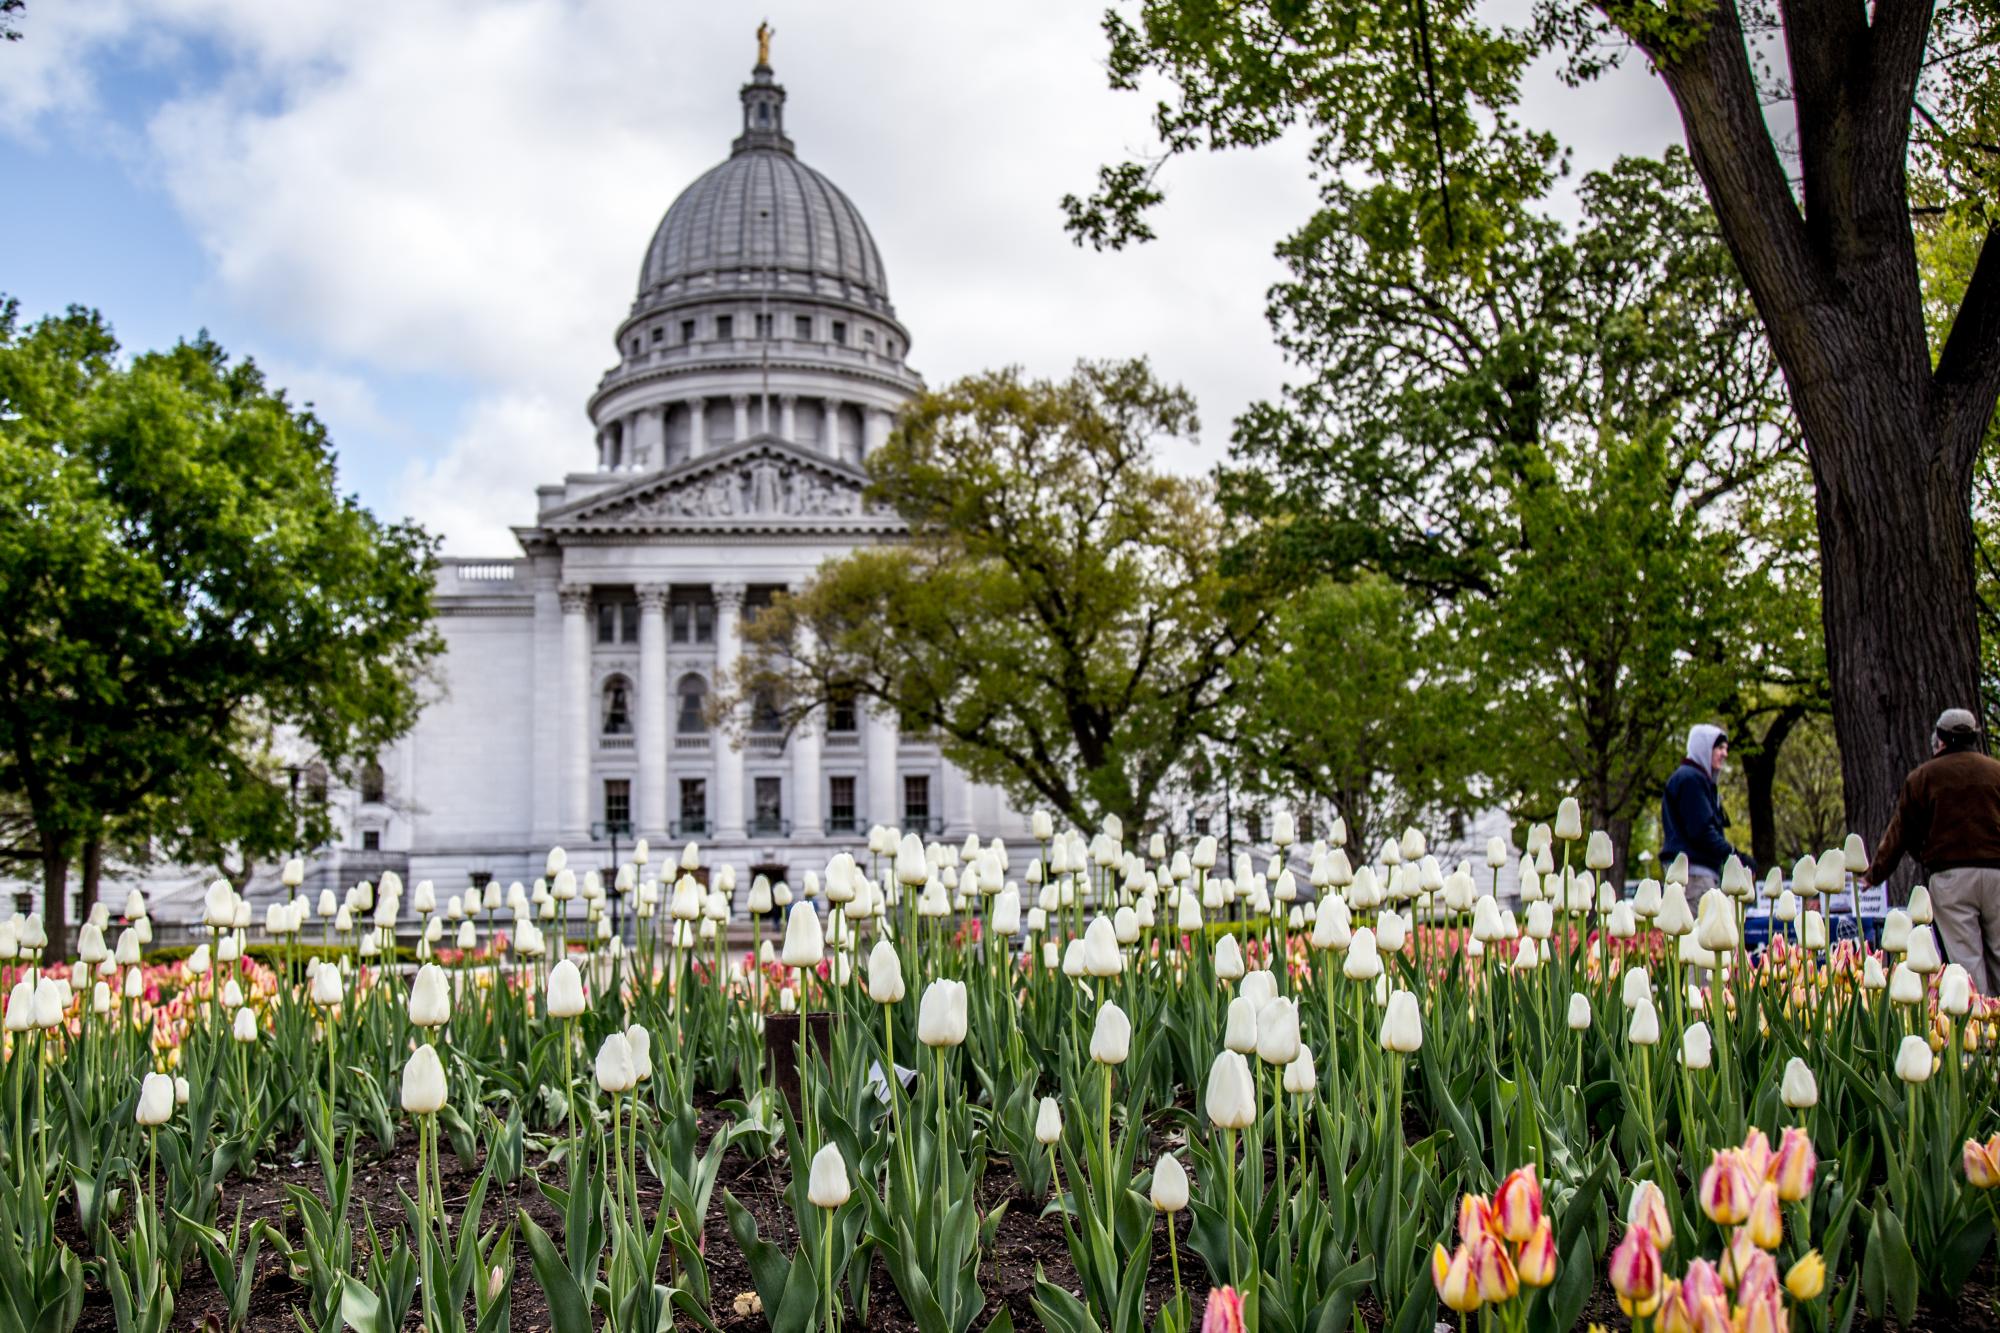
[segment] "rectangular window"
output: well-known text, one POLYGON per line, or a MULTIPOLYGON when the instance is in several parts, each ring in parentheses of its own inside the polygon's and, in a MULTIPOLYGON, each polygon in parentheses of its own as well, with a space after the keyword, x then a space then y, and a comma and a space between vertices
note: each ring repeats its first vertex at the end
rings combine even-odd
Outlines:
POLYGON ((675 601, 670 608, 672 642, 683 644, 690 642, 692 622, 692 603, 683 601, 675 601))
POLYGON ((695 605, 695 643, 700 644, 708 644, 714 642, 714 607, 712 602, 702 602, 695 605))
POLYGON ((483 871, 473 871, 469 876, 471 888, 482 892, 493 877, 491 872, 483 871))
POLYGON ((1199 815, 1194 818, 1194 832, 1196 836, 1201 837, 1209 836, 1211 832, 1211 818, 1207 815, 1199 815))
POLYGON ((380 851, 380 832, 376 830, 365 830, 362 834, 362 849, 368 851, 380 851))
POLYGON ((1263 831, 1261 813, 1252 811, 1246 817, 1248 840, 1254 843, 1262 841, 1263 831))
POLYGON ((847 341, 847 325, 845 321, 835 319, 831 324, 831 339, 835 344, 845 345, 847 341))
POLYGON ((759 776, 754 779, 752 832, 765 835, 783 833, 782 806, 782 779, 776 776, 759 776))
POLYGON ((856 780, 853 776, 831 776, 829 780, 829 832, 853 832, 857 826, 857 812, 855 804, 856 780))
POLYGON ((705 833, 706 829, 706 779, 681 779, 679 784, 680 806, 679 833, 684 835, 705 833))
POLYGON ((692 319, 683 319, 680 325, 680 341, 684 344, 694 341, 696 333, 696 321, 692 319))
POLYGON ((1313 814, 1309 809, 1298 812, 1296 833, 1299 840, 1310 843, 1315 837, 1315 827, 1313 814))
POLYGON ((604 783, 604 822, 608 829, 615 829, 621 832, 629 832, 631 811, 631 782, 626 779, 607 779, 604 783))
POLYGON ((928 830, 931 816, 930 799, 930 781, 928 775, 906 775, 903 782, 904 796, 903 820, 906 830, 928 830))
POLYGON ((616 642, 617 628, 617 606, 609 602, 601 602, 596 606, 597 620, 597 643, 602 644, 611 644, 616 642))
POLYGON ((812 337, 812 321, 810 316, 796 316, 795 321, 795 337, 802 341, 809 341, 812 337))
POLYGON ((718 315, 716 319, 716 330, 715 335, 718 340, 728 340, 733 338, 733 316, 727 315, 718 315))
POLYGON ((864 345, 870 346, 874 346, 876 341, 876 333, 872 330, 864 330, 862 335, 864 345))
POLYGON ((760 339, 769 339, 773 334, 773 318, 770 314, 760 313, 755 316, 755 335, 760 339))
POLYGON ((858 729, 857 701, 854 691, 850 688, 835 690, 829 698, 827 728, 829 733, 852 734, 858 729))
POLYGON ((656 344, 660 343, 664 341, 664 329, 656 325, 651 331, 651 341, 656 344))
POLYGON ((636 601, 605 600, 597 604, 597 643, 602 644, 634 644, 638 638, 638 610, 636 601))

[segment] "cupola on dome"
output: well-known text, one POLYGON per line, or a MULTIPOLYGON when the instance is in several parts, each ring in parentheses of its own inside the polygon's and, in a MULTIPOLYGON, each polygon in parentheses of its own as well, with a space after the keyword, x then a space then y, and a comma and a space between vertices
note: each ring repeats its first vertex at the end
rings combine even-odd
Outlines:
POLYGON ((725 289, 775 289, 855 304, 892 315, 880 253, 860 213, 838 186, 798 159, 783 126, 784 88, 774 82, 770 66, 760 61, 742 90, 743 130, 729 158, 694 181, 670 206, 649 244, 639 284, 638 304, 648 306, 725 289))

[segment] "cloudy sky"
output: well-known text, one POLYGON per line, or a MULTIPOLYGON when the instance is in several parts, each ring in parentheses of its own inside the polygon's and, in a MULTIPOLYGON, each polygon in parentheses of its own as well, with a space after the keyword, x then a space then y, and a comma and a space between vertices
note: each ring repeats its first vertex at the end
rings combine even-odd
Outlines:
MULTIPOLYGON (((871 222, 918 368, 933 383, 1008 363, 1055 375, 1079 357, 1144 355, 1199 396, 1204 438, 1170 464, 1203 470, 1222 454, 1235 413, 1285 382, 1262 315, 1274 241, 1309 212, 1312 194, 1297 144, 1173 163, 1159 242, 1119 255, 1077 250, 1062 233, 1057 200, 1090 184, 1097 164, 1148 146, 1145 99, 1106 88, 1096 0, 1014 0, 1010 4, 677 0, 29 0, 22 41, 0 48, 0 193, 7 220, 0 283, 31 315, 79 302, 104 310, 129 348, 162 346, 204 327, 320 411, 340 448, 343 482, 382 514, 417 516, 459 554, 509 554, 508 527, 531 516, 533 485, 593 462, 585 398, 605 367, 651 231, 680 188, 728 152, 761 16, 777 28, 773 65, 788 90, 787 124, 802 157, 840 184, 871 222)), ((1642 70, 1578 94, 1541 75, 1528 88, 1525 118, 1560 130, 1587 171, 1622 151, 1656 152, 1679 135, 1670 103, 1642 70)))

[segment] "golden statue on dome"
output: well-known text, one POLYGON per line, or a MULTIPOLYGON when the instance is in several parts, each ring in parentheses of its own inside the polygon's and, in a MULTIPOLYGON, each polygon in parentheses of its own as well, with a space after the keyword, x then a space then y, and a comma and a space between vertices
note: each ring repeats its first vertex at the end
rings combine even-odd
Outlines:
POLYGON ((775 31, 767 21, 762 21, 756 31, 758 46, 758 66, 768 68, 770 61, 770 44, 775 31))

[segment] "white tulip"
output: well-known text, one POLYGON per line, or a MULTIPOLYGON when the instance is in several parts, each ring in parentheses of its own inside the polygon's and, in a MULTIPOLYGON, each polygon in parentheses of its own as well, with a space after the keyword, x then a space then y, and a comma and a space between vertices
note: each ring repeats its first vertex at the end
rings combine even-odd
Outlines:
POLYGON ((1818 1090, 1815 1074, 1799 1056, 1788 1059, 1781 1081, 1781 1099, 1787 1107, 1795 1110, 1812 1108, 1818 1101, 1818 1090))
POLYGON ((1157 1212, 1170 1214, 1179 1212, 1187 1207, 1189 1199, 1189 1183, 1185 1170, 1172 1154, 1162 1154, 1153 1169, 1150 1191, 1151 1202, 1157 1212))
POLYGON ((1575 841, 1583 836, 1579 802, 1573 797, 1565 797, 1560 800, 1553 830, 1554 837, 1566 841, 1575 841))
POLYGON ((1581 993, 1572 993, 1568 1002, 1567 1017, 1567 1025, 1573 1031, 1584 1031, 1590 1028, 1592 1021, 1592 1010, 1588 997, 1581 993))
POLYGON ((780 958, 786 968, 816 968, 825 958, 825 945, 823 928, 815 909, 809 902, 802 900, 793 904, 787 918, 787 927, 780 958))
POLYGON ((1214 966, 1217 977, 1226 980, 1235 980, 1241 978, 1246 970, 1240 944, 1234 934, 1224 934, 1216 942, 1214 952, 1214 966))
POLYGON ((1895 1058, 1894 1066, 1897 1077, 1908 1084, 1921 1084, 1927 1082, 1933 1071, 1933 1054, 1925 1038, 1912 1034, 1904 1037, 1895 1058))
POLYGON ((1919 974, 1928 975, 1939 970, 1942 964, 1932 929, 1929 925, 1915 925, 1912 929, 1904 963, 1919 974))
POLYGON ((921 1043, 932 1048, 960 1046, 966 1039, 968 1022, 966 988, 962 982, 942 978, 931 982, 920 999, 918 1038, 921 1043))
POLYGON ((547 1009, 549 1016, 557 1018, 570 1018, 582 1014, 587 1007, 581 975, 576 965, 571 959, 563 958, 552 967, 548 977, 547 1009))
POLYGON ((1377 1040, 1384 1050, 1405 1054, 1412 1053, 1420 1049, 1422 1044, 1422 1026, 1421 1013, 1414 993, 1398 989, 1389 996, 1377 1040))
POLYGON ((151 1128, 167 1123, 171 1118, 176 1101, 172 1077, 162 1073, 153 1072, 145 1074, 135 1112, 135 1121, 139 1126, 151 1128))
POLYGON ((851 1196, 851 1187, 844 1159, 835 1143, 827 1143, 821 1147, 811 1160, 808 1179, 807 1197, 814 1206, 830 1210, 843 1206, 851 1196))
POLYGON ((1129 1058, 1131 1038, 1131 1023, 1124 1011, 1114 1002, 1106 1001, 1099 1007, 1089 1046, 1089 1056, 1095 1063, 1111 1066, 1122 1065, 1129 1058))
POLYGON ((1701 1071, 1711 1068, 1713 1061, 1713 1042, 1711 1033, 1705 1021, 1697 1021, 1686 1028, 1683 1033, 1681 1059, 1683 1067, 1691 1071, 1701 1071))
POLYGON ((1906 1006, 1921 1003, 1926 995, 1923 979, 1905 962, 1897 965, 1891 974, 1888 990, 1889 999, 1893 1003, 1906 1006))
POLYGON ((1660 1038, 1660 1028, 1657 1012, 1650 996, 1644 996, 1633 1006, 1628 1025, 1628 1039, 1633 1045, 1650 1046, 1657 1044, 1660 1038))
POLYGON ((1939 1008, 1946 1014, 1953 1017, 1963 1017, 1969 1012, 1972 992, 1969 974, 1964 967, 1956 963, 1945 965, 1939 981, 1938 992, 1939 1008))
POLYGON ((1062 1134, 1062 1121, 1059 1107, 1054 1098, 1045 1096, 1039 1102, 1034 1131, 1038 1143, 1044 1146, 1052 1146, 1060 1141, 1062 1134))
POLYGON ((426 963, 418 971, 411 987, 408 1003, 408 1013, 411 1022, 418 1027, 431 1028, 442 1026, 450 1019, 451 999, 448 981, 443 970, 436 963, 426 963))
POLYGON ((1907 906, 1907 914, 1913 924, 1922 925, 1932 924, 1933 916, 1932 898, 1928 889, 1925 885, 1916 885, 1911 889, 1907 906))
POLYGON ((637 1072, 629 1040, 623 1032, 613 1032, 605 1038, 594 1060, 594 1072, 600 1089, 615 1096, 631 1090, 637 1083, 637 1072))
POLYGON ((1297 1059, 1301 1046, 1300 1021, 1298 1011, 1290 999, 1279 997, 1262 1006, 1257 1013, 1255 1050, 1261 1060, 1270 1065, 1287 1066, 1297 1059))
POLYGON ((1231 999, 1226 1008, 1224 1043, 1226 1049, 1247 1055, 1255 1052, 1257 1047, 1257 1007, 1251 997, 1239 995, 1231 999))
POLYGON ((1343 963, 1343 974, 1347 979, 1357 981, 1371 981, 1383 975, 1383 967, 1373 930, 1368 927, 1361 927, 1353 932, 1352 940, 1343 963))
POLYGON ((1242 1054, 1230 1049, 1218 1054, 1212 1065, 1205 1091, 1205 1111, 1215 1127, 1228 1130, 1245 1129, 1255 1122, 1256 1110, 1255 1088, 1250 1069, 1242 1054))
POLYGON ((435 1047, 420 1043, 410 1057, 403 1072, 401 1086, 401 1103, 404 1110, 413 1115, 433 1114, 442 1108, 448 1098, 445 1075, 435 1047))
POLYGON ((1284 1067, 1282 1082, 1285 1092, 1297 1095, 1311 1094, 1316 1089, 1316 1069, 1313 1055, 1310 1047, 1302 1043, 1299 1048, 1297 1057, 1284 1067))

